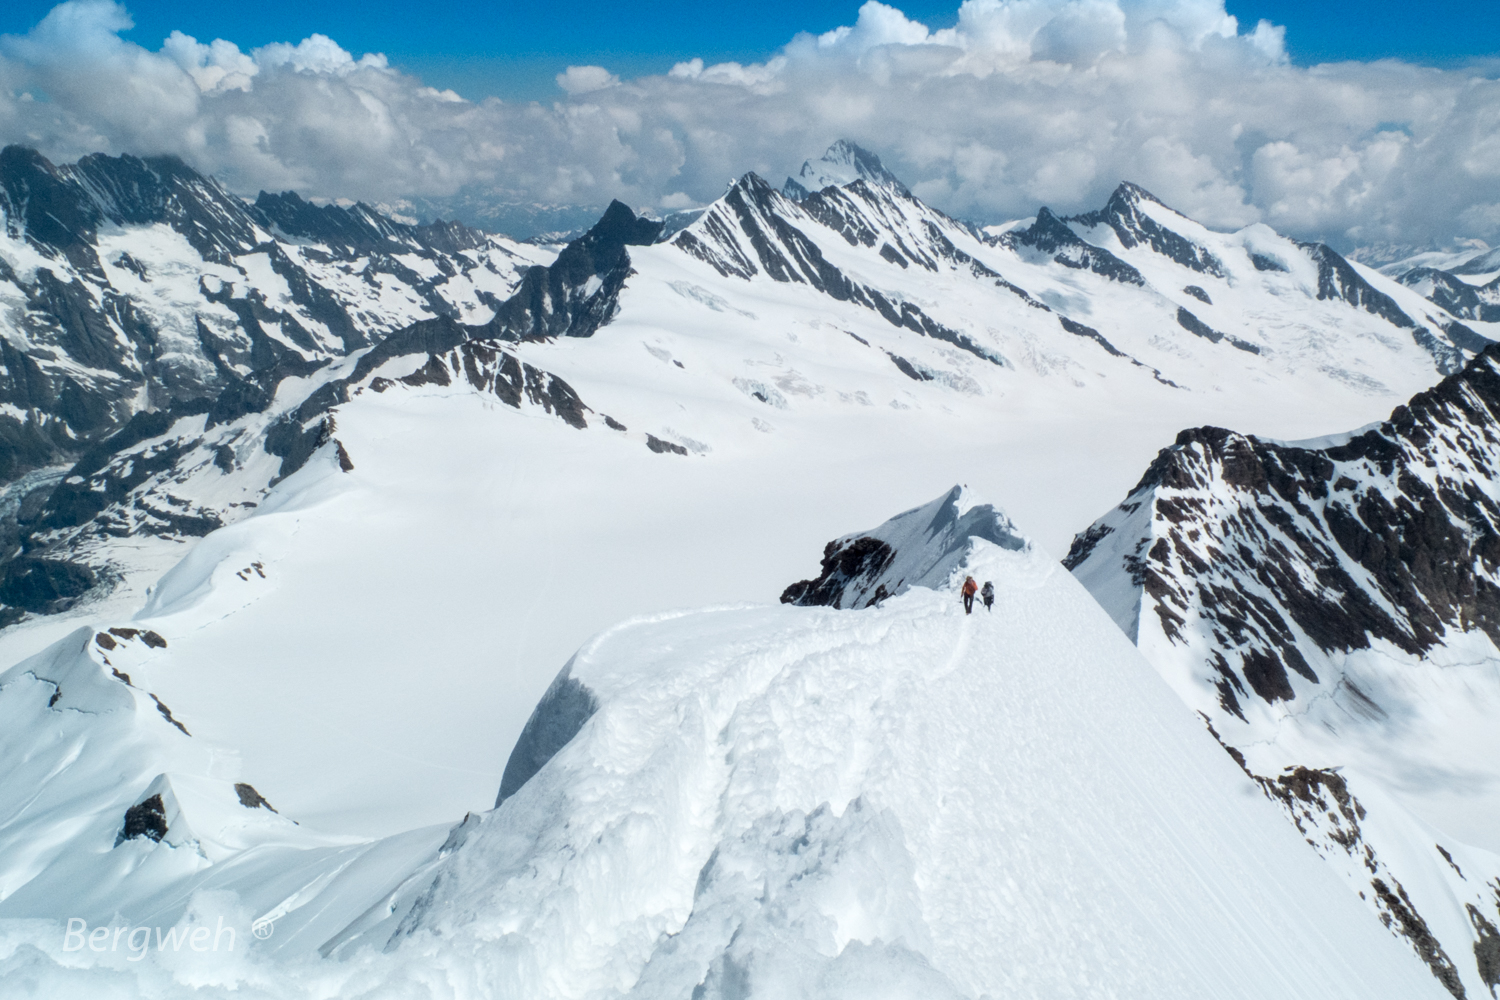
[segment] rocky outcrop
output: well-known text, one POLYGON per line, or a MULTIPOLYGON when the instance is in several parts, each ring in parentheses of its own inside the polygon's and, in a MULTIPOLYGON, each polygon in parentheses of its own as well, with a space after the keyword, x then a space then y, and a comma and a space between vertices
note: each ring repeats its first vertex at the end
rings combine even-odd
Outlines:
POLYGON ((1285 444, 1210 426, 1186 430, 1159 455, 1124 502, 1076 538, 1065 562, 1260 786, 1394 934, 1403 938, 1456 998, 1493 985, 1485 925, 1500 901, 1483 886, 1500 878, 1500 858, 1456 843, 1435 846, 1398 801, 1380 792, 1379 822, 1372 821, 1339 766, 1406 773, 1404 759, 1430 782, 1460 773, 1468 795, 1483 796, 1475 759, 1444 760, 1413 721, 1448 698, 1445 674, 1500 643, 1500 345, 1492 345, 1457 373, 1398 408, 1381 424, 1317 442, 1285 444), (1299 757, 1318 753, 1316 767, 1299 757))
POLYGON ((1465 369, 1395 411, 1388 422, 1323 448, 1288 445, 1210 427, 1185 431, 1161 453, 1123 504, 1076 539, 1064 563, 1088 581, 1111 559, 1143 590, 1141 614, 1155 618, 1169 641, 1186 640, 1184 628, 1216 636, 1207 660, 1221 680, 1221 704, 1232 713, 1247 694, 1272 703, 1297 698, 1288 670, 1312 684, 1320 683, 1307 652, 1348 652, 1381 640, 1414 655, 1433 648, 1449 629, 1481 629, 1500 643, 1500 589, 1493 577, 1500 551, 1500 347, 1491 347, 1465 369))
POLYGON ((1153 204, 1166 208, 1154 195, 1135 184, 1123 182, 1113 193, 1103 209, 1067 218, 1063 221, 1087 228, 1107 226, 1126 250, 1142 245, 1194 271, 1219 277, 1223 277, 1223 265, 1211 251, 1156 221, 1144 206, 1153 204))
POLYGON ((513 296, 500 306, 484 335, 510 341, 558 336, 589 337, 613 318, 618 309, 618 295, 632 272, 627 246, 651 245, 663 229, 660 222, 638 217, 619 201, 613 201, 597 224, 581 237, 568 244, 551 265, 528 268, 513 296))
POLYGON ((965 565, 976 542, 988 543, 1009 551, 1022 551, 1030 547, 1003 512, 988 504, 977 503, 964 486, 955 486, 942 497, 896 516, 876 528, 837 539, 826 544, 818 577, 790 584, 780 597, 781 603, 849 609, 871 607, 914 586, 936 588, 948 585, 956 572, 965 565))
POLYGON ((1052 261, 1072 269, 1086 270, 1126 284, 1144 286, 1146 281, 1136 268, 1121 260, 1109 251, 1086 242, 1075 234, 1070 227, 1047 208, 1042 207, 1031 227, 1021 230, 1014 230, 995 238, 991 242, 1029 248, 1051 256, 1052 261))

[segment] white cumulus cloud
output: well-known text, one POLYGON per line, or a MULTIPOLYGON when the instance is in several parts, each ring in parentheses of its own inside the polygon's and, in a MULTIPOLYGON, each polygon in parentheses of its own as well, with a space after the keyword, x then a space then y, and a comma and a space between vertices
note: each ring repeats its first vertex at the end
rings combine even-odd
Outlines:
POLYGON ((1298 67, 1285 58, 1283 29, 1266 22, 1242 27, 1217 0, 964 0, 954 27, 933 31, 889 5, 869 0, 853 24, 819 35, 800 34, 762 64, 682 62, 663 75, 622 80, 602 66, 569 66, 557 75, 558 98, 550 103, 466 99, 395 70, 378 53, 356 57, 323 35, 244 51, 227 39, 205 43, 176 32, 155 51, 121 39, 130 16, 112 0, 66 0, 26 35, 0 38, 0 140, 34 145, 56 160, 95 151, 177 154, 238 190, 295 188, 309 195, 380 201, 465 194, 519 201, 677 205, 710 201, 730 178, 752 168, 776 182, 838 137, 876 150, 918 194, 951 213, 984 221, 1031 215, 1043 203, 1062 213, 1097 206, 1121 179, 1131 179, 1208 224, 1229 227, 1261 221, 1299 237, 1328 239, 1342 247, 1476 238, 1500 242, 1500 64, 1443 70, 1390 61, 1298 67))

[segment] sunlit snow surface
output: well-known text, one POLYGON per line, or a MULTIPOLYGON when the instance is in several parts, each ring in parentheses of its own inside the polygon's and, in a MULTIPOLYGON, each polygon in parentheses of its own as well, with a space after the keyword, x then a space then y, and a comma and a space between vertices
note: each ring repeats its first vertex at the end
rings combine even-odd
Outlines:
MULTIPOLYGON (((9 924, 0 955, 0 989, 33 996, 174 996, 189 983, 198 997, 612 997, 1313 997, 1442 996, 1423 968, 1392 942, 1215 745, 1076 582, 1039 549, 1011 553, 979 541, 967 570, 998 585, 995 609, 965 616, 953 591, 916 589, 867 611, 736 605, 634 618, 593 637, 570 662, 570 675, 589 688, 600 706, 575 739, 500 809, 456 828, 440 859, 333 945, 343 960, 267 959, 262 946, 213 963, 211 955, 153 955, 141 964, 64 952, 58 923, 9 924)), ((212 922, 227 900, 201 894, 187 918, 212 922)))
MULTIPOLYGON (((1192 272, 1144 246, 1117 251, 1151 281, 1142 288, 989 245, 916 202, 883 196, 867 208, 892 239, 933 241, 929 228, 1031 292, 1102 329, 1112 343, 1177 384, 1118 357, 966 266, 898 267, 869 247, 852 246, 783 199, 778 203, 845 272, 977 337, 1004 365, 890 323, 874 310, 833 300, 808 285, 725 276, 671 244, 629 248, 633 267, 614 321, 589 338, 516 345, 526 362, 565 378, 593 411, 583 432, 538 411, 515 411, 463 384, 360 392, 336 410, 339 437, 356 467, 342 476, 328 456, 265 495, 278 462, 258 446, 266 426, 353 362, 344 358, 311 378, 283 380, 272 409, 215 429, 179 491, 240 522, 201 544, 191 563, 222 581, 221 594, 194 609, 167 609, 158 597, 144 613, 172 641, 154 683, 197 736, 233 749, 247 778, 290 815, 326 831, 372 836, 438 823, 492 803, 507 753, 552 675, 587 636, 635 613, 728 601, 773 601, 790 582, 811 576, 824 542, 966 481, 1054 552, 1127 491, 1156 452, 1182 427, 1211 422, 1290 439, 1334 432, 1374 419, 1438 377, 1429 354, 1385 320, 1341 301, 1317 300, 1316 269, 1294 244, 1262 228, 1217 235, 1152 202, 1143 206, 1218 255, 1224 278, 1192 272), (1175 319, 1183 303, 1214 328, 1264 345, 1260 356, 1190 334, 1175 319), (212 463, 215 440, 231 442, 238 470, 227 477, 212 463), (1284 257, 1290 272, 1256 270, 1246 247, 1284 257), (685 457, 648 451, 646 434, 688 450, 685 457), (1205 288, 1214 308, 1181 291, 1190 281, 1205 288), (926 378, 903 375, 891 357, 899 356, 926 378), (257 560, 266 575, 236 576, 257 560)), ((120 566, 119 587, 100 603, 0 633, 0 664, 13 664, 83 624, 118 625, 141 613, 147 590, 185 554, 182 542, 139 535, 85 539, 79 554, 120 566)), ((1415 315, 1435 307, 1372 271, 1369 277, 1415 315)), ((424 363, 416 357, 395 359, 378 374, 398 378, 424 363)))
MULTIPOLYGON (((11 914, 108 921, 115 901, 126 921, 278 916, 267 951, 312 952, 362 913, 340 955, 411 929, 391 955, 288 967, 203 963, 181 974, 275 995, 610 995, 644 974, 674 997, 696 968, 730 996, 739 975, 786 996, 749 955, 750 941, 785 940, 791 977, 897 995, 1430 996, 1432 980, 1360 910, 1068 578, 1039 554, 994 566, 1003 599, 990 618, 959 619, 954 595, 919 591, 868 613, 766 607, 788 583, 813 574, 823 542, 966 481, 1052 548, 1111 506, 1179 428, 1211 421, 1289 439, 1336 432, 1377 417, 1438 377, 1430 354, 1381 317, 1317 295, 1317 269, 1294 244, 1261 229, 1219 235, 1146 205, 1223 259, 1221 277, 1192 273, 1142 246, 1114 249, 1149 281, 1129 286, 979 240, 916 203, 875 205, 892 237, 937 233, 1052 308, 1044 311, 970 267, 898 265, 783 205, 845 274, 972 336, 977 355, 801 285, 728 277, 670 244, 636 248, 617 317, 590 338, 515 345, 526 363, 565 378, 591 410, 585 431, 535 409, 514 410, 464 384, 359 388, 335 415, 353 470, 342 472, 331 444, 276 488, 259 434, 352 360, 282 383, 273 407, 213 433, 239 441, 234 474, 213 467, 210 439, 180 482, 183 493, 227 511, 231 524, 190 547, 172 538, 91 539, 81 555, 112 559, 121 580, 104 599, 0 634, 0 664, 13 664, 86 627, 68 663, 115 685, 88 635, 111 627, 152 628, 167 641, 127 666, 135 688, 129 711, 86 733, 101 761, 58 843, 77 850, 11 914), (229 866, 199 866, 238 805, 204 794, 199 845, 118 848, 179 859, 157 901, 147 864, 124 871, 120 897, 41 893, 112 847, 119 814, 167 772, 174 788, 248 781, 302 831, 302 870, 248 850, 229 866), (646 612, 659 616, 607 634, 583 659, 604 706, 578 742, 496 814, 447 829, 493 804, 508 753, 547 683, 589 636, 646 612), (1256 354, 1186 331, 1178 310, 1263 349, 1256 354), (1098 326, 1117 352, 1059 326, 1058 311, 1098 326), (781 910, 735 879, 764 869, 781 910), (762 606, 660 617, 661 609, 745 603, 762 606), (1283 257, 1287 271, 1259 271, 1250 253, 1283 257), (562 826, 573 819, 608 836, 597 844, 562 826), (816 858, 794 849, 812 817, 816 858), (193 735, 180 734, 154 707, 158 698, 193 735), (112 772, 109 753, 147 746, 112 772), (653 437, 687 454, 649 451, 653 437), (696 767, 665 779, 671 760, 696 767)), ((44 996, 115 989, 172 995, 158 961, 126 966, 122 985, 95 971, 42 982, 63 954, 59 924, 11 925, 4 979, 44 996)), ((1371 271, 1365 276, 1416 316, 1435 307, 1371 271)), ((2 693, 45 720, 47 692, 17 686, 2 693)), ((409 355, 377 372, 398 379, 426 362, 409 355)), ((181 420, 174 434, 203 433, 200 417, 181 420)))

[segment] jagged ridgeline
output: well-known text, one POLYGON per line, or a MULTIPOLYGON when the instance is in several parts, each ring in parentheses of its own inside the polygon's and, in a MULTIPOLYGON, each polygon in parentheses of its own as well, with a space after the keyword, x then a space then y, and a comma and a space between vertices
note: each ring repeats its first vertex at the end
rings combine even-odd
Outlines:
MULTIPOLYGON (((243 201, 174 159, 94 156, 61 167, 20 146, 0 152, 0 299, 5 305, 0 346, 0 561, 0 616, 58 611, 113 573, 110 538, 200 536, 245 513, 243 505, 331 444, 346 470, 359 460, 338 443, 335 410, 364 387, 463 384, 585 427, 591 418, 588 385, 573 386, 502 345, 593 335, 625 310, 630 325, 676 336, 750 322, 749 338, 782 337, 776 326, 821 316, 842 332, 828 360, 857 385, 839 396, 868 405, 874 385, 895 397, 1001 399, 1018 386, 1111 386, 1149 407, 1159 394, 1219 390, 1226 370, 1242 384, 1283 385, 1300 398, 1354 398, 1425 385, 1489 341, 1395 281, 1379 287, 1328 247, 1287 240, 1259 226, 1229 235, 1204 229, 1133 184, 1122 184, 1099 211, 1064 218, 1043 207, 1029 224, 985 230, 926 206, 870 152, 842 141, 779 191, 750 172, 698 216, 658 223, 613 202, 593 227, 563 248, 524 244, 452 223, 398 223, 366 205, 313 205, 290 191, 243 201), (376 372, 376 367, 411 353, 422 371, 376 372), (240 499, 227 507, 214 476, 233 476, 240 499), (663 306, 681 301, 706 311, 698 317, 663 306), (637 272, 629 247, 651 263, 637 272)), ((732 387, 732 399, 792 414, 800 377, 735 360, 735 374, 716 362, 686 375, 704 400, 732 387)), ((706 443, 667 424, 627 432, 657 455, 707 454, 706 443)), ((616 432, 635 422, 597 415, 616 432)), ((588 370, 589 350, 572 356, 588 370)))
POLYGON ((468 342, 589 334, 611 318, 630 264, 624 245, 651 243, 662 227, 615 202, 595 227, 562 250, 524 244, 448 222, 417 226, 395 222, 365 205, 313 205, 290 191, 243 201, 172 157, 92 156, 59 167, 29 148, 0 150, 0 209, 7 239, 0 253, 0 300, 6 307, 0 354, 0 484, 10 484, 0 504, 0 620, 64 609, 99 581, 100 561, 76 558, 85 536, 201 536, 225 523, 227 513, 172 490, 186 469, 207 463, 228 475, 259 450, 280 461, 269 480, 284 478, 333 435, 329 409, 344 399, 350 377, 328 381, 286 413, 241 427, 247 416, 267 413, 286 378, 308 378, 339 358, 364 351, 360 379, 386 360, 409 353, 430 354, 426 382, 457 375, 517 406, 524 397, 580 427, 588 409, 567 384, 501 351, 468 342), (187 417, 204 418, 192 435, 172 432, 187 417), (453 371, 439 372, 444 352, 453 352, 453 371))
POLYGON ((1285 444, 1210 426, 1186 430, 1158 456, 1126 501, 1077 537, 1065 562, 1253 778, 1394 933, 1405 939, 1454 997, 1482 995, 1500 985, 1500 862, 1487 835, 1500 801, 1494 793, 1500 770, 1487 752, 1500 704, 1494 669, 1500 644, 1500 345, 1491 345, 1458 373, 1394 410, 1387 421, 1328 439, 1285 444))
POLYGON ((419 318, 443 315, 462 320, 497 289, 509 292, 519 270, 535 261, 526 248, 450 222, 421 226, 397 224, 366 206, 314 206, 292 193, 262 194, 250 205, 172 157, 89 156, 72 165, 55 166, 33 150, 11 145, 0 152, 0 208, 11 250, 0 257, 0 292, 8 308, 0 399, 11 407, 0 419, 0 479, 9 480, 30 468, 55 462, 123 424, 134 411, 269 389, 288 374, 300 374, 371 343, 419 318))

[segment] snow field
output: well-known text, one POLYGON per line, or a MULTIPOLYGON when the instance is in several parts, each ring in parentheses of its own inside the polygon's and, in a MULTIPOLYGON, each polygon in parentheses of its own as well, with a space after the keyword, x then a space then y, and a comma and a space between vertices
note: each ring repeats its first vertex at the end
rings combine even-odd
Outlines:
POLYGON ((494 949, 487 974, 497 996, 606 997, 632 988, 632 997, 687 996, 701 981, 708 996, 853 996, 876 980, 892 995, 1085 997, 1428 996, 1436 989, 1422 968, 1389 940, 1189 716, 1076 583, 1039 553, 1013 554, 976 542, 975 576, 998 582, 996 609, 964 616, 954 592, 914 590, 870 611, 731 607, 637 619, 592 639, 570 663, 570 675, 595 693, 601 708, 570 744, 499 810, 482 818, 399 925, 413 947, 494 949))
MULTIPOLYGON (((955 591, 915 589, 868 611, 733 605, 639 617, 598 634, 571 659, 569 674, 592 692, 600 707, 578 735, 501 808, 455 827, 436 868, 412 880, 337 942, 343 961, 269 960, 261 950, 208 970, 154 955, 139 965, 61 953, 57 924, 12 922, 0 950, 0 979, 19 996, 175 996, 191 984, 197 997, 739 997, 1439 997, 1439 986, 1383 932, 1193 720, 1078 584, 1039 551, 1008 552, 978 541, 967 571, 998 584, 995 611, 963 615, 955 591)), ((184 920, 202 919, 223 899, 200 897, 184 920)))

